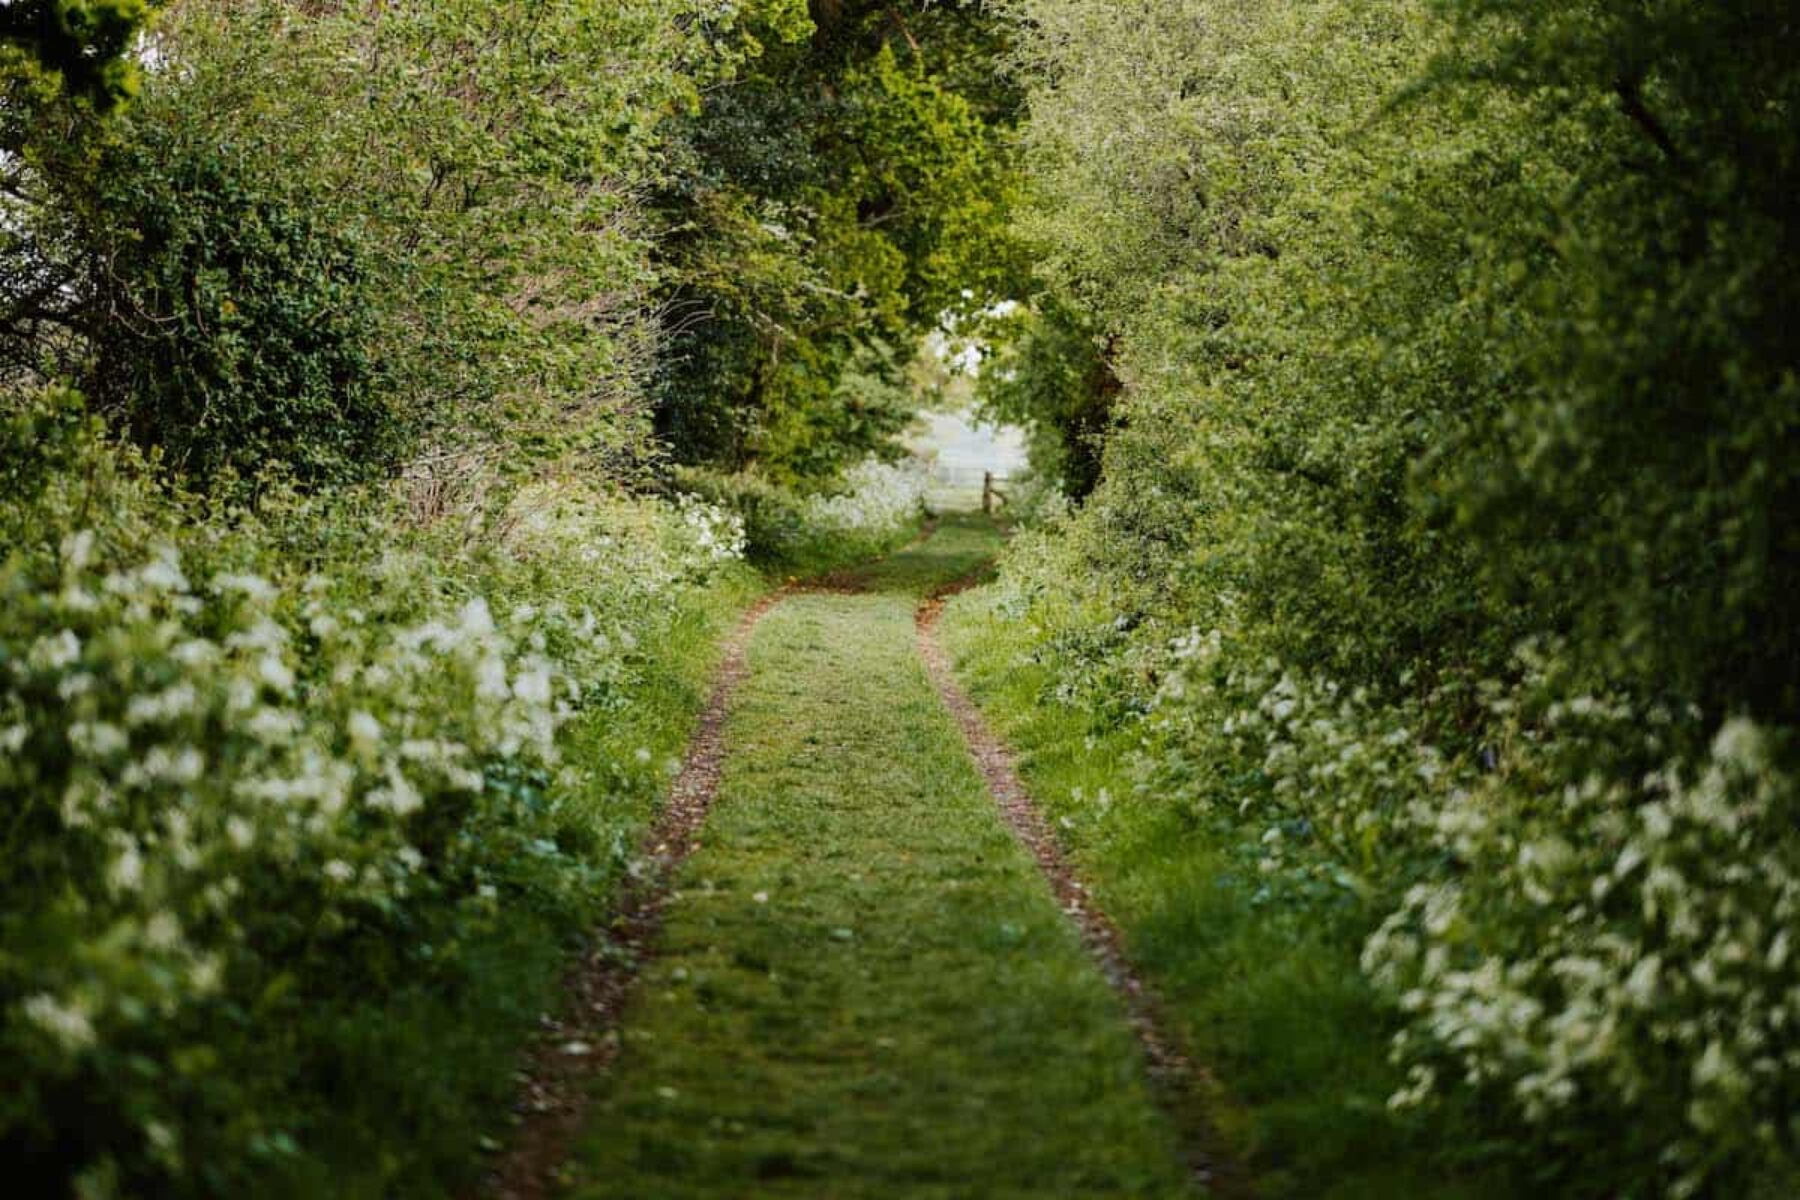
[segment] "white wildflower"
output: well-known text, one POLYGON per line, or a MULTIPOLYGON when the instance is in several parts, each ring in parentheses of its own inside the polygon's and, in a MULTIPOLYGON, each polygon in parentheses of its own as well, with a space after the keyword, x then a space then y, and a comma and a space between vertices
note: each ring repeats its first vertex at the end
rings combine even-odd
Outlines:
POLYGON ((77 1052, 92 1046, 97 1038, 89 1014, 80 1003, 65 1003, 50 994, 38 994, 27 999, 22 1006, 24 1017, 57 1040, 66 1051, 77 1052))
POLYGON ((217 991, 222 981, 222 962, 218 955, 208 954, 196 958, 189 968, 188 981, 190 988, 197 994, 203 996, 209 995, 217 991))
POLYGON ((487 602, 482 597, 476 597, 466 602, 459 615, 459 624, 463 633, 473 639, 484 640, 491 636, 495 630, 493 619, 487 602))
POLYGON ((82 645, 80 640, 72 631, 65 629, 55 635, 39 638, 28 653, 28 663, 37 670, 59 671, 76 662, 81 655, 82 645))
POLYGON ((251 736, 264 743, 274 745, 290 741, 299 735, 303 727, 300 715, 289 710, 271 707, 262 709, 255 713, 245 725, 251 736))
POLYGON ((205 758, 197 748, 189 746, 174 749, 161 745, 151 748, 140 761, 127 767, 123 775, 123 782, 129 787, 143 787, 159 784, 182 786, 194 783, 204 774, 205 758))
POLYGON ((60 552, 66 568, 72 572, 81 572, 91 563, 96 536, 93 530, 85 529, 69 534, 63 538, 60 545, 60 552))
POLYGON ((257 675, 261 682, 278 693, 287 694, 294 686, 296 679, 294 673, 281 658, 273 654, 268 654, 261 658, 257 667, 257 675))
POLYGON ((1767 759, 1764 734, 1754 721, 1742 717, 1735 717, 1724 722, 1715 736, 1711 749, 1713 758, 1722 764, 1748 774, 1754 774, 1764 767, 1767 759))
POLYGON ((483 657, 477 665, 476 676, 476 695, 483 700, 504 700, 510 695, 506 666, 504 660, 497 655, 488 655, 483 657))
POLYGON ((156 557, 137 572, 136 583, 153 592, 184 593, 189 589, 189 582, 181 570, 179 553, 173 547, 162 547, 157 553, 156 557))
POLYGON ((383 729, 381 723, 369 713, 363 710, 357 710, 349 716, 346 727, 353 751, 362 757, 369 757, 378 751, 383 737, 383 729))
POLYGON ((387 787, 376 789, 369 794, 368 802, 371 807, 388 811, 399 817, 406 817, 423 806, 423 798, 394 761, 390 761, 386 767, 387 787))
POLYGON ((107 722, 75 722, 69 726, 68 735, 71 746, 79 753, 91 759, 109 759, 129 749, 129 737, 122 729, 107 722))
POLYGON ((1639 1008, 1648 1009, 1652 1007, 1656 998, 1662 962, 1660 956, 1652 954, 1637 962, 1626 981, 1623 990, 1626 997, 1639 1008))
POLYGON ((226 641, 232 649, 259 650, 272 653, 284 647, 289 642, 289 635, 282 626, 264 616, 248 628, 232 634, 226 641))
POLYGON ((144 931, 144 943, 153 949, 167 951, 174 949, 182 940, 182 931, 179 922, 167 912, 158 912, 146 923, 144 931))
POLYGON ((219 595, 237 594, 254 603, 265 604, 272 602, 279 596, 279 590, 265 578, 256 575, 227 573, 216 576, 212 583, 213 590, 219 595))
POLYGON ((543 705, 548 704, 552 698, 551 677, 545 670, 539 668, 522 672, 516 677, 512 686, 513 695, 520 700, 530 704, 543 705))
POLYGON ((196 638, 177 645, 170 652, 170 656, 178 663, 191 669, 197 669, 205 666, 216 660, 220 653, 220 649, 216 643, 204 638, 196 638))
POLYGON ((108 872, 108 881, 113 891, 122 893, 136 890, 143 883, 144 865, 142 857, 135 845, 127 845, 113 861, 108 872))
POLYGON ((162 690, 133 697, 127 705, 125 716, 126 724, 135 728, 148 725, 173 723, 189 716, 198 708, 199 698, 196 690, 190 683, 180 682, 162 690))

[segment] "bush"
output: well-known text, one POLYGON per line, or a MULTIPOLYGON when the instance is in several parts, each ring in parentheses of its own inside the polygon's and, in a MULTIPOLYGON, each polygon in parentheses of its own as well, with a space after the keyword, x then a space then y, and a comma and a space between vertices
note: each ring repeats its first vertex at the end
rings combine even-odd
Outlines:
POLYGON ((775 568, 800 572, 822 571, 887 552, 915 530, 923 516, 929 471, 917 460, 892 465, 871 458, 848 472, 835 490, 806 494, 781 486, 753 472, 725 475, 689 469, 680 474, 681 486, 735 513, 742 522, 744 543, 752 560, 775 568))
POLYGON ((660 776, 650 762, 608 760, 586 729, 631 695, 641 656, 739 557, 732 520, 702 507, 646 504, 568 489, 553 506, 526 495, 504 541, 460 549, 437 531, 405 531, 376 497, 307 500, 272 490, 254 512, 165 493, 61 398, 31 401, 8 415, 9 443, 29 430, 57 468, 0 509, 12 548, 0 577, 0 785, 13 804, 0 859, 0 1035, 14 1085, 0 1106, 0 1143, 44 1194, 316 1194, 326 1178, 368 1179, 374 1191, 423 1193, 468 1165, 468 1144, 490 1116, 470 1095, 506 1095, 508 1054, 553 977, 560 934, 581 927, 622 862, 660 776), (440 1064, 430 1030, 475 1060, 440 1064), (449 1150, 434 1136, 397 1146, 438 1121, 453 1122, 449 1150), (568 759, 561 746, 579 732, 588 752, 568 759))
POLYGON ((1156 739, 1141 765, 1148 790, 1181 797, 1208 826, 1238 831, 1268 896, 1309 909, 1347 901, 1385 918, 1363 946, 1362 966, 1411 1018, 1395 1039, 1395 1056, 1411 1073, 1390 1103, 1403 1109, 1474 1090, 1524 1119, 1523 1139, 1550 1142, 1556 1155, 1544 1170, 1580 1195, 1602 1178, 1632 1194, 1692 1195, 1703 1187, 1741 1194, 1800 1164, 1800 1130, 1782 1098, 1800 1084, 1800 1057, 1788 1049, 1788 1008, 1800 988, 1791 942, 1800 899, 1800 792, 1782 762, 1781 738, 1741 717, 1725 722, 1697 763, 1683 748, 1697 735, 1698 714, 1612 695, 1575 695, 1560 660, 1542 647, 1523 652, 1515 680, 1477 683, 1473 699, 1488 716, 1482 740, 1433 741, 1433 716, 1453 703, 1446 693, 1395 704, 1235 656, 1216 633, 1179 639, 1149 722, 1156 739), (1621 1123, 1611 1139, 1593 1138, 1596 1123, 1621 1123))
POLYGON ((1633 1195, 1770 1194, 1800 1181, 1800 1120, 1789 1101, 1800 1084, 1792 1011, 1800 992, 1800 968, 1792 948, 1800 908, 1800 787, 1779 762, 1774 735, 1743 717, 1727 721, 1700 762, 1672 757, 1634 783, 1613 774, 1578 775, 1556 760, 1610 756, 1631 745, 1648 757, 1667 753, 1668 712, 1605 699, 1576 698, 1545 714, 1543 743, 1515 771, 1419 805, 1429 845, 1457 863, 1454 874, 1417 883, 1364 947, 1364 970, 1395 992, 1411 1021, 1395 1040, 1396 1059, 1410 1066, 1410 1084, 1392 1099, 1396 1107, 1427 1103, 1443 1088, 1471 1089, 1516 1111, 1557 1153, 1557 1176, 1578 1181, 1584 1171, 1633 1195), (1616 1129, 1613 1139, 1595 1140, 1596 1126, 1616 1129))
POLYGON ((993 395, 1077 437, 1083 341, 1056 335, 1092 330, 1120 381, 1098 487, 1052 537, 1023 540, 1008 559, 1009 590, 1060 678, 1046 701, 1089 707, 1110 731, 1145 734, 1140 799, 1182 815, 1197 857, 1255 872, 1254 904, 1356 941, 1401 1033, 1395 1051, 1412 1076, 1392 1123, 1468 1119, 1479 1131, 1469 1153, 1506 1158, 1569 1196, 1784 1194, 1796 1176, 1794 974, 1787 943, 1796 866, 1794 597, 1795 341, 1769 322, 1792 304, 1796 208, 1776 179, 1796 153, 1796 60, 1778 49, 1792 18, 1771 5, 1698 8, 1332 1, 1294 5, 1016 0, 1032 117, 1023 139, 1036 193, 1021 231, 1037 243, 1048 299, 993 395))
POLYGON ((302 482, 315 485, 367 477, 391 467, 400 448, 401 415, 390 408, 380 366, 372 357, 377 325, 368 255, 329 198, 258 170, 240 148, 196 142, 151 125, 104 155, 83 240, 93 248, 89 302, 102 312, 123 315, 95 330, 91 398, 141 445, 159 447, 166 463, 202 483, 228 470, 245 476, 277 463, 302 482))

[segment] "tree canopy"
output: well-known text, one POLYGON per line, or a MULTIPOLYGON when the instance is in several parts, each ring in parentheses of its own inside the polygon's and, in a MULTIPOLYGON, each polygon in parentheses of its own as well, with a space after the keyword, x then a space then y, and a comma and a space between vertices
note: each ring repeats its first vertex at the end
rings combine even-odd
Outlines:
POLYGON ((722 90, 683 133, 683 166, 660 199, 674 235, 663 252, 670 271, 669 322, 677 346, 658 383, 659 426, 679 458, 735 466, 760 463, 783 479, 828 478, 846 463, 884 449, 911 417, 900 371, 943 314, 1005 295, 1015 277, 1004 228, 1011 185, 1004 131, 1015 110, 1012 95, 979 70, 1001 44, 1000 27, 974 3, 814 3, 814 32, 802 41, 762 38, 769 48, 733 87, 722 90))
POLYGON ((127 53, 157 0, 12 0, 0 9, 0 45, 66 87, 71 93, 106 108, 135 91, 139 74, 127 53))

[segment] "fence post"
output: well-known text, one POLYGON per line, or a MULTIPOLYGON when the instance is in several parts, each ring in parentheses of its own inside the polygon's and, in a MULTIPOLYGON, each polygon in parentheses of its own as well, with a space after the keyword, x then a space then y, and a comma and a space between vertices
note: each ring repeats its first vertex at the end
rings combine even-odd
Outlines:
POLYGON ((985 515, 992 515, 993 479, 991 471, 984 471, 984 476, 982 494, 982 510, 985 515))

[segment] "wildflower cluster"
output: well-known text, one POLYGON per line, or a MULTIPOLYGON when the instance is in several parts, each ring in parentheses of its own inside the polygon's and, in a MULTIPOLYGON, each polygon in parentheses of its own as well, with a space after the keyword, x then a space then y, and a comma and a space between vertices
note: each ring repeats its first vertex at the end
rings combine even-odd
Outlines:
POLYGON ((686 521, 711 530, 714 541, 759 562, 787 569, 820 570, 883 552, 915 528, 924 511, 930 469, 916 458, 894 465, 870 458, 850 470, 832 491, 805 494, 751 471, 728 475, 699 470, 684 471, 680 481, 690 495, 679 502, 686 521))
POLYGON ((923 461, 911 458, 895 465, 871 458, 851 469, 845 477, 844 490, 836 494, 812 498, 805 504, 805 519, 811 528, 828 535, 881 539, 910 526, 922 513, 929 481, 929 469, 923 461))
MULTIPOLYGON (((536 916, 575 925, 614 864, 591 853, 614 830, 597 828, 586 796, 618 785, 614 763, 564 760, 566 733, 693 590, 738 558, 742 527, 709 507, 577 496, 552 512, 529 497, 500 545, 466 551, 377 515, 351 516, 333 533, 324 512, 213 516, 191 505, 162 511, 151 487, 119 480, 109 496, 83 495, 79 474, 61 477, 36 499, 40 532, 0 569, 0 779, 8 813, 0 848, 0 1043, 16 1093, 0 1110, 0 1142, 86 1194, 165 1194, 180 1181, 263 1179, 272 1160, 307 1154, 305 1127, 319 1098, 297 1081, 349 1052, 343 1038, 373 1038, 372 1016, 313 1026, 307 1014, 373 1005, 408 979, 453 989, 487 930, 536 916), (86 512, 99 519, 56 534, 57 519, 86 512)), ((21 508, 7 526, 30 530, 21 508)))
POLYGON ((1418 735, 1422 715, 1411 705, 1373 705, 1365 691, 1346 690, 1327 678, 1300 675, 1272 659, 1231 652, 1220 633, 1194 631, 1173 641, 1170 663, 1149 719, 1162 751, 1150 760, 1150 779, 1196 806, 1251 830, 1257 869, 1263 874, 1326 872, 1341 883, 1360 889, 1359 879, 1392 869, 1410 848, 1400 835, 1422 798, 1449 782, 1446 757, 1418 735))
POLYGON ((1544 1140, 1592 1153, 1589 1118, 1642 1131, 1631 1143, 1652 1148, 1626 1173, 1653 1193, 1683 1196, 1731 1183, 1748 1162, 1795 1159, 1800 1130, 1785 1099, 1800 1086, 1800 965, 1792 942, 1800 925, 1800 788, 1781 764, 1776 734, 1743 718, 1727 719, 1694 754, 1699 713, 1579 691, 1559 670, 1555 649, 1522 646, 1511 678, 1376 698, 1247 652, 1220 632, 1193 632, 1172 643, 1141 766, 1145 791, 1175 797, 1233 834, 1263 880, 1262 899, 1366 898, 1386 915, 1365 941, 1363 971, 1394 1000, 1404 1019, 1393 1046, 1407 1082, 1389 1101, 1397 1110, 1473 1095, 1509 1111, 1544 1140), (1433 736, 1448 714, 1468 709, 1467 733, 1433 736))
POLYGON ((627 597, 652 600, 674 587, 704 582, 722 569, 743 559, 746 547, 745 520, 725 506, 683 493, 670 502, 654 504, 613 496, 567 481, 530 487, 513 501, 509 513, 507 545, 520 558, 557 565, 568 587, 567 572, 595 573, 605 585, 604 595, 611 607, 630 606, 627 597))
MULTIPOLYGON (((1697 762, 1674 757, 1634 778, 1593 772, 1543 791, 1521 788, 1519 774, 1495 774, 1484 786, 1450 796, 1427 836, 1459 866, 1446 877, 1418 882, 1367 943, 1362 960, 1371 976, 1396 991, 1410 1022, 1396 1038, 1395 1055, 1410 1068, 1410 1083, 1392 1102, 1403 1107, 1421 1103, 1446 1086, 1497 1094, 1548 1134, 1595 1112, 1623 1113, 1657 1135, 1641 1172, 1662 1193, 1679 1197, 1742 1181, 1721 1174, 1746 1161, 1793 1161, 1800 1148, 1800 1127, 1789 1099, 1800 1085, 1800 964, 1792 944, 1800 925, 1800 785, 1777 764, 1771 732, 1741 717, 1726 721, 1697 762)), ((1632 735, 1650 751, 1669 716, 1619 705, 1606 717, 1611 741, 1632 735)))

